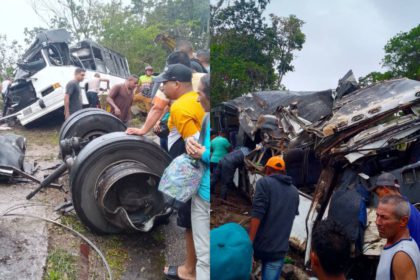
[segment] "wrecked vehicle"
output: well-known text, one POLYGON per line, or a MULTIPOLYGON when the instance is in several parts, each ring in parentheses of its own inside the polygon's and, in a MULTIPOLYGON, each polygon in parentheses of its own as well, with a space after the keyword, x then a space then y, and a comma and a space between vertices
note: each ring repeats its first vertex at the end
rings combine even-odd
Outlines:
POLYGON ((256 182, 263 174, 263 166, 269 157, 276 154, 283 154, 288 164, 288 173, 293 179, 300 192, 299 216, 296 216, 290 241, 294 247, 305 253, 305 261, 308 265, 312 230, 320 220, 328 217, 341 223, 355 244, 353 255, 360 262, 355 262, 351 276, 357 279, 371 279, 375 272, 377 261, 385 241, 380 238, 375 225, 377 198, 367 190, 376 183, 377 176, 382 172, 389 172, 397 177, 401 192, 413 204, 420 202, 420 117, 420 82, 407 79, 390 80, 365 88, 359 89, 352 75, 347 74, 341 81, 337 90, 314 93, 274 92, 263 92, 251 94, 228 102, 229 107, 236 107, 239 121, 238 139, 246 139, 240 141, 240 145, 254 145, 261 142, 264 149, 255 150, 246 158, 246 170, 240 170, 237 182, 242 191, 252 198, 256 182), (319 95, 314 100, 310 97, 319 95))
POLYGON ((165 168, 170 164, 170 156, 154 142, 146 137, 129 135, 125 133, 126 127, 123 122, 111 114, 103 110, 94 108, 88 108, 76 112, 69 117, 62 126, 59 135, 62 164, 40 184, 38 188, 28 195, 27 199, 31 198, 41 189, 57 179, 67 171, 69 172, 69 181, 72 197, 72 203, 77 214, 81 221, 93 231, 100 234, 138 231, 145 232, 150 231, 154 224, 160 221, 165 222, 173 210, 169 208, 165 208, 162 194, 158 190, 158 184, 165 168))
POLYGON ((26 150, 26 139, 21 136, 13 134, 6 134, 4 135, 0 135, 0 144, 2 148, 0 150, 0 181, 9 181, 13 177, 14 173, 18 172, 25 172, 25 167, 24 158, 26 150))
MULTIPOLYGON (((78 43, 74 47, 69 47, 70 39, 70 34, 63 29, 43 31, 39 33, 18 64, 16 74, 8 95, 7 108, 7 114, 10 118, 16 116, 19 122, 25 126, 63 107, 64 103, 64 93, 67 82, 73 79, 75 69, 79 67, 86 70, 85 81, 81 83, 82 103, 87 106, 88 102, 83 84, 94 77, 95 72, 101 73, 101 77, 110 81, 110 86, 123 82, 130 74, 126 58, 112 50, 101 46, 89 40, 85 40, 78 43)), ((106 88, 105 82, 100 88, 106 88)))
MULTIPOLYGON (((25 161, 26 145, 26 138, 22 136, 14 134, 2 134, 0 137, 0 182, 10 183, 23 182, 30 182, 41 183, 41 179, 36 178, 33 175, 39 166, 36 166, 36 164, 25 161)), ((61 189, 62 186, 51 182, 47 184, 46 183, 45 187, 51 187, 61 189)))

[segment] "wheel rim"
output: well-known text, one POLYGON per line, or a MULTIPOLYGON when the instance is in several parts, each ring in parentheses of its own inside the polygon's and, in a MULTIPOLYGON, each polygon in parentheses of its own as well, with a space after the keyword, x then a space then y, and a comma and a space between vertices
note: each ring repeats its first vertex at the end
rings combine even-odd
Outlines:
POLYGON ((126 230, 130 230, 145 231, 149 230, 148 225, 148 221, 163 210, 162 196, 157 190, 158 183, 161 177, 154 173, 145 165, 139 162, 131 161, 121 161, 106 167, 99 177, 95 188, 95 192, 98 205, 107 220, 116 227, 126 230))

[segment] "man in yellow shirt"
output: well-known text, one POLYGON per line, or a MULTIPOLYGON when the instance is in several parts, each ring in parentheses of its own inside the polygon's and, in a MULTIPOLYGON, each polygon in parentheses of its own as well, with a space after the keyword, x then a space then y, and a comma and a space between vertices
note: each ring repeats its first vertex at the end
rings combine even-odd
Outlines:
MULTIPOLYGON (((198 93, 193 91, 192 82, 192 72, 190 68, 180 63, 167 66, 163 74, 156 78, 154 81, 162 83, 163 91, 167 98, 174 101, 170 108, 170 116, 168 122, 169 133, 168 140, 168 144, 169 154, 174 158, 185 153, 185 144, 184 140, 191 136, 198 137, 201 129, 201 123, 205 113, 198 100, 198 93)), ((181 266, 172 266, 166 267, 164 272, 167 278, 174 276, 184 279, 188 279, 195 278, 195 273, 196 259, 193 239, 191 225, 191 205, 187 204, 186 206, 179 209, 177 222, 178 226, 186 228, 185 239, 186 237, 186 258, 185 263, 181 266)))
POLYGON ((164 73, 154 80, 157 82, 161 82, 163 85, 163 91, 167 98, 174 101, 170 108, 170 116, 168 122, 169 133, 168 140, 168 147, 169 153, 173 158, 185 152, 185 145, 184 140, 191 136, 198 136, 201 128, 201 123, 204 116, 204 111, 200 104, 197 101, 198 96, 197 92, 193 91, 192 82, 192 73, 191 69, 184 65, 180 64, 174 64, 168 66, 164 73))

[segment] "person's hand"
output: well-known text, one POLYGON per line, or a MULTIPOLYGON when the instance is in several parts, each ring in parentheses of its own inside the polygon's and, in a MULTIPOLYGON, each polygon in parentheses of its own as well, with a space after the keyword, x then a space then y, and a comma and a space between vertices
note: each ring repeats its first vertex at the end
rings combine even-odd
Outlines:
POLYGON ((157 134, 161 132, 161 129, 160 122, 157 122, 154 127, 154 129, 153 129, 155 134, 157 134))
POLYGON ((69 112, 69 111, 65 111, 64 113, 65 119, 66 121, 70 115, 69 112))
POLYGON ((147 133, 147 132, 142 129, 129 127, 128 129, 127 127, 126 134, 131 135, 137 135, 141 136, 147 133))
POLYGON ((120 115, 121 117, 121 112, 119 108, 115 108, 114 111, 115 115, 119 117, 120 115))
POLYGON ((198 143, 193 137, 190 137, 186 139, 186 148, 187 154, 196 159, 200 159, 203 153, 205 152, 206 148, 198 143))

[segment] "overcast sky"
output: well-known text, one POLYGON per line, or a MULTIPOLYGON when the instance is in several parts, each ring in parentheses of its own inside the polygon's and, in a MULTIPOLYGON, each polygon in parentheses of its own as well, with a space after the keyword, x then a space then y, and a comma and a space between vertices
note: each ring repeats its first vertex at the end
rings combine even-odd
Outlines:
MULTIPOLYGON (((0 21, 0 34, 6 34, 9 41, 18 40, 22 45, 24 42, 24 36, 23 32, 25 27, 31 28, 36 27, 47 27, 45 24, 34 11, 31 3, 39 0, 15 0, 11 1, 8 1, 7 4, 4 4, 1 10, 0 21)), ((132 2, 129 0, 121 0, 126 6, 132 2)), ((54 3, 54 0, 45 0, 43 1, 54 3)), ((111 0, 99 0, 102 2, 108 2, 111 0)))
POLYGON ((14 0, 12 1, 7 1, 7 4, 3 4, 1 11, 0 20, 0 34, 6 34, 9 41, 18 40, 22 45, 24 37, 23 32, 25 27, 31 28, 41 26, 46 27, 36 14, 31 7, 31 1, 27 0, 14 0))
MULTIPOLYGON (((270 12, 280 16, 295 15, 306 22, 303 28, 306 38, 302 51, 297 53, 294 62, 295 72, 287 73, 283 81, 287 88, 293 90, 320 90, 336 87, 338 79, 344 75, 349 69, 353 69, 357 78, 373 71, 384 71, 380 66, 380 62, 384 55, 383 47, 391 37, 402 31, 407 31, 420 23, 420 0, 405 0, 401 1, 389 0, 341 0, 337 1, 323 0, 296 0, 292 1, 282 0, 272 0, 266 11, 266 18, 270 12)), ((25 27, 45 26, 31 8, 31 0, 12 0, 3 6, 0 18, 0 34, 6 34, 9 39, 16 39, 23 42, 23 31, 25 27)))
POLYGON ((380 67, 380 62, 384 55, 383 47, 390 38, 402 31, 408 31, 420 23, 420 0, 405 0, 401 1, 389 0, 341 0, 337 1, 323 0, 314 1, 310 0, 296 0, 292 1, 280 0, 272 0, 267 9, 266 18, 270 12, 280 16, 286 16, 293 14, 306 22, 302 29, 306 36, 306 42, 294 61, 295 71, 287 73, 282 82, 291 90, 319 90, 337 87, 338 81, 349 69, 353 69, 356 78, 363 76, 373 71, 385 71, 380 67))

